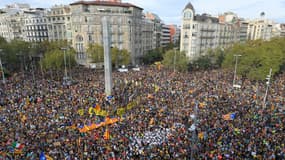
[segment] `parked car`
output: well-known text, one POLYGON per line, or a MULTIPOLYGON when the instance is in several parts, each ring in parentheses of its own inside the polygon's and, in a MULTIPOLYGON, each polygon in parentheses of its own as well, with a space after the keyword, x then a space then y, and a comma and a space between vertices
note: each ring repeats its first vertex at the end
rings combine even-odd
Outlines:
POLYGON ((117 70, 120 72, 128 72, 128 68, 125 67, 125 65, 121 65, 123 66, 117 70))

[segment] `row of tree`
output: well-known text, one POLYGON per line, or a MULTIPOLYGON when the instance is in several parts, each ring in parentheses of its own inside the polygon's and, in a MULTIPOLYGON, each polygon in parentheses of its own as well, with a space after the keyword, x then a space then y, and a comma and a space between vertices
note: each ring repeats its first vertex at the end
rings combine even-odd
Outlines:
MULTIPOLYGON (((1 59, 4 64, 6 72, 30 71, 32 69, 39 71, 40 68, 43 71, 58 71, 63 69, 65 65, 64 62, 64 55, 63 48, 70 45, 65 41, 60 41, 50 42, 46 41, 38 43, 31 43, 19 40, 12 40, 11 42, 7 42, 4 38, 0 38, 1 59)), ((72 67, 76 65, 75 57, 75 53, 74 49, 70 48, 66 48, 66 64, 72 67)))
MULTIPOLYGON (((205 70, 215 68, 234 69, 235 61, 234 55, 241 55, 238 60, 237 69, 237 73, 247 78, 259 80, 265 78, 271 67, 273 75, 285 70, 285 38, 275 38, 269 41, 255 40, 257 41, 249 41, 243 44, 238 43, 229 48, 225 49, 217 48, 208 50, 207 54, 204 55, 193 61, 189 62, 185 54, 174 49, 174 45, 169 45, 167 49, 159 48, 152 50, 141 58, 142 62, 145 64, 152 64, 158 61, 162 61, 163 65, 171 69, 175 69, 179 71, 200 70, 205 70)), ((67 46, 71 45, 64 41, 33 43, 30 43, 18 40, 7 42, 4 38, 0 37, 0 55, 2 62, 7 69, 13 72, 13 71, 28 70, 34 64, 36 68, 40 68, 44 71, 62 71, 66 64, 70 68, 76 66, 75 50, 67 46), (65 63, 64 62, 64 52, 66 56, 65 63), (33 63, 36 59, 38 63, 33 63)), ((112 60, 112 64, 117 67, 121 65, 126 65, 130 63, 130 53, 124 49, 121 50, 115 47, 111 48, 112 60)), ((87 55, 91 58, 93 63, 104 62, 104 54, 103 47, 98 44, 90 44, 87 50, 87 55)))
MULTIPOLYGON (((216 68, 221 68, 233 70, 235 66, 236 60, 234 55, 241 55, 237 62, 237 73, 242 76, 250 79, 259 80, 264 80, 269 71, 271 67, 273 76, 285 70, 285 38, 275 38, 269 41, 257 40, 253 41, 249 41, 243 44, 239 43, 233 45, 233 46, 226 49, 220 48, 212 49, 208 50, 206 54, 194 60, 189 62, 184 52, 180 52, 173 49, 169 50, 164 53, 157 51, 158 55, 162 57, 162 61, 163 65, 169 68, 174 70, 174 68, 180 71, 199 70, 204 70, 216 68)), ((156 54, 152 52, 145 57, 153 57, 153 60, 158 60, 158 58, 154 56, 156 54)))
MULTIPOLYGON (((64 67, 71 69, 76 65, 76 53, 74 49, 70 47, 69 48, 70 44, 66 41, 53 41, 51 42, 47 41, 36 43, 31 43, 19 40, 12 40, 11 42, 7 42, 4 38, 0 37, 0 56, 2 61, 6 69, 5 73, 9 72, 15 72, 27 70, 31 70, 32 66, 36 69, 41 69, 43 72, 48 71, 54 71, 58 72, 63 71, 64 67)), ((115 47, 111 48, 112 60, 112 64, 115 66, 124 65, 128 65, 130 62, 130 53, 125 49, 121 50, 115 47)), ((103 47, 98 44, 90 44, 87 50, 88 57, 90 58, 93 63, 100 63, 104 61, 104 54, 103 47)))
POLYGON ((238 60, 238 65, 237 73, 245 77, 252 79, 261 80, 265 78, 269 73, 270 68, 272 68, 272 74, 274 75, 284 71, 285 61, 285 38, 274 38, 273 40, 267 41, 258 40, 254 41, 250 41, 244 44, 236 44, 232 47, 226 50, 225 58, 222 64, 222 68, 234 68, 235 62, 234 55, 241 55, 238 60))
MULTIPOLYGON (((121 65, 128 65, 130 62, 131 56, 128 50, 124 49, 120 50, 120 49, 116 47, 112 47, 111 50, 111 54, 112 62, 113 66, 117 67, 121 65)), ((104 62, 104 51, 103 46, 102 46, 98 44, 90 44, 87 50, 87 53, 92 60, 93 63, 97 63, 104 62)))

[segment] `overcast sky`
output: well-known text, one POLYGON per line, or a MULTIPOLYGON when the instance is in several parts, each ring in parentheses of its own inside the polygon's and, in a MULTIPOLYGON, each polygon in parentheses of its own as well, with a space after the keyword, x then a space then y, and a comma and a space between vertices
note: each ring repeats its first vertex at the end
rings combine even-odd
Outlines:
MULTIPOLYGON (((195 9, 197 14, 207 13, 212 15, 216 15, 221 14, 228 11, 231 11, 238 14, 239 17, 252 19, 254 18, 258 18, 261 12, 265 12, 265 18, 271 19, 280 23, 285 23, 285 0, 121 0, 124 2, 128 2, 138 6, 144 8, 144 11, 152 12, 157 14, 164 22, 168 24, 172 23, 180 25, 181 19, 181 15, 182 11, 188 2, 191 2, 195 9)), ((29 3, 33 7, 39 7, 48 8, 56 4, 67 4, 77 1, 71 0, 0 0, 0 8, 3 8, 5 5, 17 2, 18 3, 29 3)))

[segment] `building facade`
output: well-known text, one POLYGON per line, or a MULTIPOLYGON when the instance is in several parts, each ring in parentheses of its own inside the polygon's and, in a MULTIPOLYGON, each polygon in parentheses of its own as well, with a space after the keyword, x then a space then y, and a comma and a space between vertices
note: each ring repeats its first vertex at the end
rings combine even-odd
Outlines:
POLYGON ((211 49, 218 48, 216 47, 224 48, 228 47, 239 40, 238 36, 238 32, 236 23, 232 15, 224 14, 223 19, 218 17, 214 17, 208 14, 196 15, 194 8, 191 3, 188 3, 183 11, 183 15, 181 28, 180 51, 185 53, 189 60, 194 60, 201 56, 206 54, 211 49))
POLYGON ((258 20, 253 20, 249 21, 247 33, 247 39, 250 40, 255 40, 260 39, 265 40, 269 40, 274 36, 272 35, 273 29, 273 22, 268 20, 260 19, 256 19, 258 20))
POLYGON ((168 25, 168 26, 170 29, 170 39, 171 43, 175 44, 179 43, 180 37, 180 28, 176 25, 168 25))
POLYGON ((162 32, 160 44, 161 47, 167 47, 171 42, 170 27, 168 25, 162 24, 162 32))
POLYGON ((136 6, 128 3, 115 2, 109 1, 81 1, 70 4, 71 14, 72 34, 72 44, 81 59, 86 59, 86 52, 88 45, 94 43, 103 44, 102 26, 101 17, 107 17, 110 25, 111 41, 111 46, 116 47, 120 49, 127 49, 131 54, 131 58, 132 64, 137 64, 136 60, 143 54, 142 45, 142 8, 136 6))
POLYGON ((0 12, 0 36, 4 37, 7 41, 10 41, 14 39, 23 39, 23 30, 24 20, 23 22, 24 17, 23 14, 24 10, 28 9, 29 7, 29 5, 25 4, 14 4, 12 5, 7 5, 6 8, 1 9, 0 12))
POLYGON ((23 40, 29 42, 39 42, 48 41, 48 30, 47 23, 46 10, 44 9, 39 8, 37 9, 31 9, 28 11, 24 11, 24 17, 23 36, 23 40))
POLYGON ((4 37, 7 41, 10 41, 14 39, 18 39, 30 42, 40 42, 48 39, 47 27, 46 10, 41 8, 32 8, 27 4, 19 4, 15 3, 17 4, 8 5, 3 9, 0 12, 0 36, 4 37))
POLYGON ((145 54, 149 52, 149 51, 154 49, 153 40, 154 42, 153 38, 154 30, 154 22, 148 19, 147 20, 144 16, 142 23, 142 46, 143 54, 145 54))
POLYGON ((274 24, 273 27, 272 33, 274 37, 285 37, 285 24, 274 24))
POLYGON ((66 40, 72 43, 71 26, 71 11, 70 6, 66 5, 56 5, 52 7, 47 14, 48 25, 48 29, 49 41, 66 40))
POLYGON ((147 12, 145 14, 145 18, 153 22, 153 35, 152 40, 153 38, 152 43, 153 41, 152 47, 153 49, 158 48, 162 47, 161 46, 162 30, 162 22, 159 16, 153 13, 147 12))

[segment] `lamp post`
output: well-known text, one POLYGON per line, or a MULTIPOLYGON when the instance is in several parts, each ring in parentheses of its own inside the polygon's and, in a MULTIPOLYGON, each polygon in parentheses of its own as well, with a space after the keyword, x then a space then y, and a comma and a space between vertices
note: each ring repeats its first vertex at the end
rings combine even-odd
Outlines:
POLYGON ((190 116, 193 120, 194 123, 191 125, 190 130, 191 132, 192 130, 192 143, 191 147, 192 145, 191 150, 191 160, 192 160, 196 159, 194 157, 194 147, 195 149, 194 145, 196 145, 197 139, 196 129, 197 125, 198 108, 198 106, 199 102, 198 104, 197 100, 195 103, 194 114, 190 116))
POLYGON ((31 68, 32 69, 32 73, 33 83, 35 83, 35 79, 34 68, 34 60, 32 56, 29 56, 31 68))
POLYGON ((235 69, 234 73, 233 86, 234 88, 236 78, 237 66, 238 61, 238 57, 241 57, 241 55, 234 55, 235 59, 235 69))
POLYGON ((174 72, 176 72, 176 48, 174 48, 174 53, 175 51, 174 58, 174 72))
POLYGON ((64 74, 64 79, 68 78, 67 77, 67 73, 66 62, 66 52, 67 48, 63 48, 65 47, 61 48, 62 51, 63 49, 64 55, 64 67, 65 65, 64 74))
MULTIPOLYGON (((5 79, 4 70, 2 65, 1 56, 0 58, 0 65, 2 74, 2 78, 4 85, 5 83, 5 79)), ((0 49, 0 53, 2 53, 2 49, 0 49)))
POLYGON ((266 106, 266 101, 267 97, 270 84, 270 81, 272 73, 272 68, 270 68, 269 75, 268 74, 266 80, 268 81, 266 82, 267 86, 265 95, 263 101, 263 108, 267 107, 266 106))

